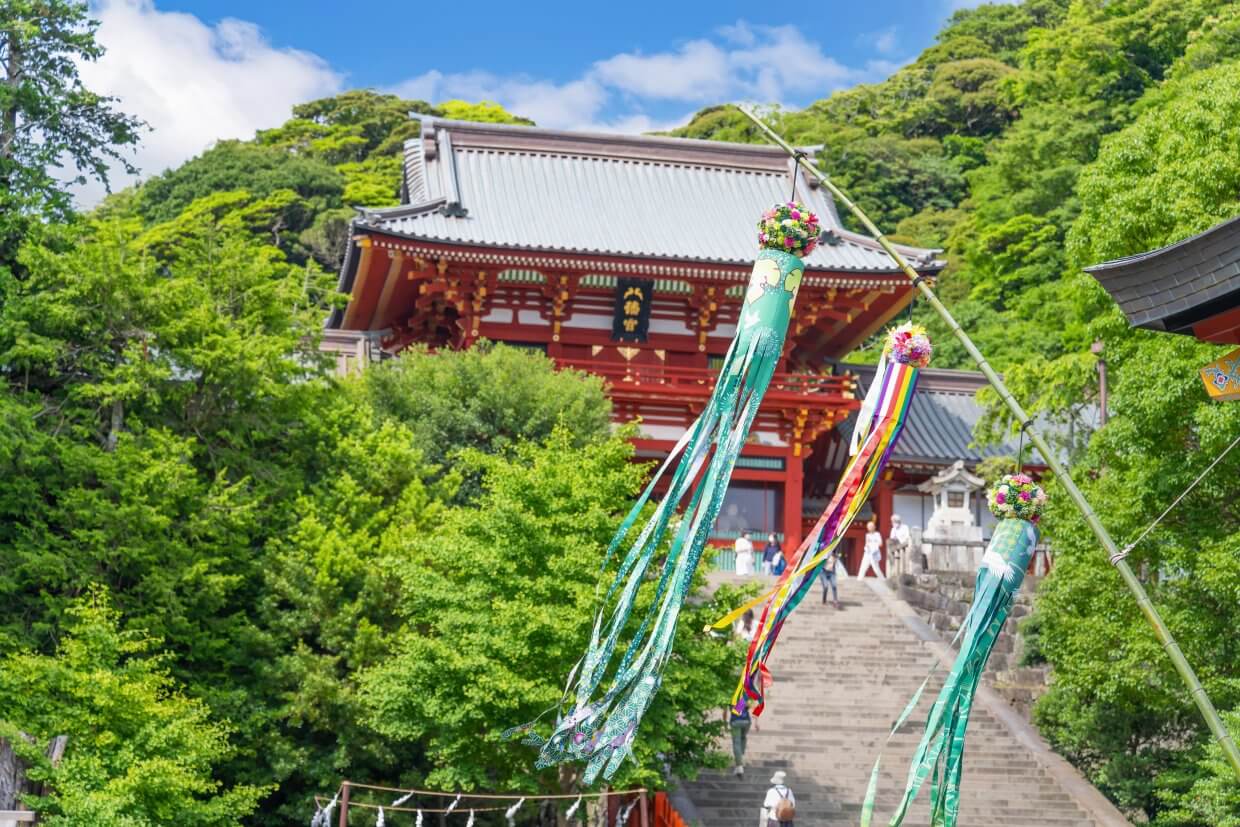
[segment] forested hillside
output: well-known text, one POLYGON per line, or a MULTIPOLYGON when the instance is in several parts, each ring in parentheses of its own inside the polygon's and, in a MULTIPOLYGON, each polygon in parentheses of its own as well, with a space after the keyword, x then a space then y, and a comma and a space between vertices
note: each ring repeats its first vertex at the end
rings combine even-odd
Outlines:
MULTIPOLYGON (((313 795, 350 776, 377 782, 529 790, 571 788, 574 779, 531 771, 528 749, 498 746, 498 731, 550 706, 585 633, 598 556, 640 477, 623 436, 608 433, 608 405, 598 383, 504 348, 433 357, 416 353, 345 382, 331 376, 314 345, 333 292, 353 206, 397 204, 402 142, 418 132, 409 111, 478 120, 523 122, 494 104, 419 102, 361 90, 295 107, 291 120, 248 141, 228 141, 77 216, 39 144, 0 152, 0 515, 0 698, 0 736, 72 734, 74 750, 51 778, 57 793, 40 804, 51 825, 303 824, 313 795)), ((958 12, 922 56, 884 82, 840 92, 799 111, 771 111, 771 122, 798 144, 821 144, 820 163, 884 227, 904 240, 946 249, 939 292, 1029 406, 1075 426, 1069 445, 1079 480, 1120 543, 1132 538, 1240 431, 1240 407, 1207 404, 1195 371, 1219 352, 1190 339, 1133 332, 1081 266, 1171 242, 1240 212, 1240 10, 1223 0, 1031 0, 958 12), (1111 366, 1111 423, 1092 434, 1097 339, 1111 366)), ((1167 660, 1090 534, 1059 496, 1046 527, 1058 557, 1028 631, 1056 678, 1036 712, 1043 733, 1124 808, 1159 825, 1240 825, 1240 795, 1167 660)), ((1234 453, 1131 556, 1190 659, 1240 737, 1240 452, 1234 453)), ((657 784, 662 762, 683 773, 704 762, 736 654, 723 643, 686 633, 625 782, 657 784)), ((77 133, 61 147, 94 173, 141 129, 109 103, 49 82, 16 100, 22 117, 77 133)), ((705 109, 677 134, 728 140, 759 140, 733 108, 705 109)), ((90 38, 27 43, 30 76, 67 71, 56 56, 89 54, 90 38)), ((964 354, 924 307, 914 308, 936 335, 936 365, 968 367, 964 354)), ((692 608, 683 628, 700 628, 712 607, 692 608)))
MULTIPOLYGON (((1119 311, 1081 267, 1174 242, 1240 212, 1240 6, 1219 0, 1028 0, 959 12, 918 59, 882 83, 840 92, 801 111, 773 111, 769 119, 788 137, 803 145, 821 144, 820 164, 885 229, 908 241, 943 247, 949 264, 938 285, 942 297, 1027 406, 1067 424, 1076 476, 1121 545, 1134 537, 1240 432, 1240 407, 1207 403, 1196 370, 1225 350, 1180 337, 1129 330, 1119 311), (1093 341, 1101 340, 1110 369, 1110 424, 1088 437, 1098 394, 1093 341)), ((1043 733, 1133 816, 1163 825, 1240 825, 1240 786, 1208 742, 1202 721, 1145 622, 1086 527, 1060 494, 1046 530, 1057 550, 1057 569, 1043 586, 1030 635, 1055 668, 1053 688, 1035 710, 1043 733)), ((1213 698, 1240 736, 1240 591, 1240 457, 1233 453, 1131 556, 1213 698)), ((758 141, 739 113, 722 106, 702 112, 677 135, 758 141)), ((935 334, 937 366, 969 367, 966 356, 927 307, 913 311, 935 334)), ((1005 425, 997 409, 992 426, 1005 425)))
MULTIPOLYGON (((588 631, 601 552, 645 473, 624 433, 611 433, 609 403, 597 378, 555 370, 542 356, 500 347, 437 355, 417 352, 344 380, 316 349, 330 307, 352 206, 398 204, 401 143, 418 132, 410 111, 485 121, 525 122, 493 104, 427 103, 359 90, 297 107, 287 123, 247 141, 227 141, 76 216, 37 145, 0 154, 0 192, 0 696, 0 736, 21 749, 54 793, 31 803, 48 824, 66 827, 304 825, 314 812, 314 794, 331 795, 343 778, 435 788, 568 792, 576 776, 533 769, 534 751, 500 736, 551 707, 588 631), (66 759, 53 770, 41 759, 43 743, 68 734, 66 759)), ((73 82, 64 55, 94 54, 84 4, 52 4, 62 27, 14 27, 9 18, 43 6, 0 1, 0 52, 18 37, 31 85, 23 99, 0 94, 0 138, 8 121, 79 130, 72 144, 87 171, 111 158, 104 127, 123 145, 141 128, 73 82)), ((660 785, 666 765, 685 773, 712 762, 723 696, 739 653, 728 640, 689 635, 619 785, 660 785)), ((692 629, 724 609, 707 602, 687 611, 692 629)))

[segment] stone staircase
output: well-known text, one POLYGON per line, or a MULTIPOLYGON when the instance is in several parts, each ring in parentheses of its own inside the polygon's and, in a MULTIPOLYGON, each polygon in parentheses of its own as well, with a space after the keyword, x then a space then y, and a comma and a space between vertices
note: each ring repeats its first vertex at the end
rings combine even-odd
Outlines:
MULTIPOLYGON (((1032 705, 1049 686, 1049 667, 1044 665, 1030 667, 1020 665, 1023 648, 1021 637, 1018 633, 1019 624, 1032 613, 1034 597, 1040 578, 1027 575, 1015 597, 1009 617, 996 641, 983 680, 994 689, 1028 721, 1031 717, 1032 705)), ((937 572, 926 574, 903 574, 891 579, 897 596, 914 608, 921 617, 943 637, 950 639, 959 628, 973 598, 976 574, 961 572, 937 572)))
MULTIPOLYGON (((769 666, 774 677, 766 710, 750 734, 743 778, 725 772, 705 772, 678 791, 693 804, 688 820, 706 827, 755 827, 772 771, 783 769, 797 798, 797 825, 857 825, 871 768, 892 724, 935 660, 934 652, 895 611, 901 606, 910 617, 913 610, 876 590, 888 587, 849 579, 841 583, 842 611, 822 605, 818 587, 786 624, 769 666)), ((971 717, 961 796, 959 827, 1085 827, 1126 824, 1117 812, 1098 818, 1100 796, 1076 776, 1065 779, 1062 759, 1041 760, 979 698, 971 717), (1088 798, 1089 812, 1079 801, 1088 798)), ((922 704, 885 750, 873 825, 886 825, 903 790, 909 762, 942 676, 942 670, 923 695, 922 704)), ((903 824, 919 827, 929 824, 927 783, 903 824)), ((712 582, 738 580, 732 575, 713 573, 712 582)))

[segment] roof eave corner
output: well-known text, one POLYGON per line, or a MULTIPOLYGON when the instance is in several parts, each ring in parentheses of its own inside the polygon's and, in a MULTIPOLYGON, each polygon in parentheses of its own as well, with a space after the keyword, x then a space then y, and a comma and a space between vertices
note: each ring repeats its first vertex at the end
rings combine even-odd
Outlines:
MULTIPOLYGON (((351 293, 356 274, 358 263, 358 244, 356 238, 356 234, 359 224, 364 224, 363 215, 350 219, 347 245, 337 284, 337 292, 346 295, 351 293)), ((325 330, 336 330, 342 328, 345 306, 333 307, 326 320, 324 326, 325 330)))

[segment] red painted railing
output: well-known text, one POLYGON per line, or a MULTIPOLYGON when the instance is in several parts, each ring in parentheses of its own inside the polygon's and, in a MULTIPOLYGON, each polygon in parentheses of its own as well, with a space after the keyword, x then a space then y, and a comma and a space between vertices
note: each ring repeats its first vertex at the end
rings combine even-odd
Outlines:
POLYGON ((687 827, 686 823, 672 805, 669 798, 665 792, 657 792, 654 796, 654 812, 653 827, 687 827))
MULTIPOLYGON (((713 389, 718 373, 718 369, 677 367, 660 364, 639 364, 589 360, 575 360, 557 359, 557 366, 579 370, 600 376, 616 389, 622 391, 631 387, 633 391, 644 390, 690 396, 708 396, 713 389)), ((783 402, 797 401, 810 404, 817 402, 837 404, 854 396, 855 380, 847 376, 819 374, 785 373, 774 374, 766 398, 783 402)))

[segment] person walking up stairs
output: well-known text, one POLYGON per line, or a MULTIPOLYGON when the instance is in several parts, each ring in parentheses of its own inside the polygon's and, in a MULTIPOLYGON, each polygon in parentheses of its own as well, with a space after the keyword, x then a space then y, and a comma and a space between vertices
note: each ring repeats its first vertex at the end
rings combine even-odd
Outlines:
MULTIPOLYGON (((873 578, 860 583, 848 577, 840 586, 847 611, 837 612, 816 601, 806 600, 786 625, 770 665, 774 680, 766 709, 748 738, 743 778, 724 771, 703 771, 696 780, 681 785, 704 827, 753 827, 755 805, 763 801, 775 778, 795 793, 795 822, 803 827, 856 827, 873 763, 898 715, 935 660, 932 650, 895 614, 895 597, 881 598, 876 589, 887 589, 886 584, 873 578)), ((979 700, 970 724, 959 820, 961 827, 1112 827, 1128 823, 1102 799, 1078 774, 1066 780, 1060 769, 1048 766, 979 700)), ((885 751, 874 825, 885 825, 904 786, 904 776, 930 706, 926 700, 885 751)), ((906 820, 906 825, 930 825, 926 797, 921 797, 906 820)), ((932 700, 942 680, 936 677, 924 694, 932 700)), ((739 582, 733 575, 712 573, 712 581, 739 582)))

